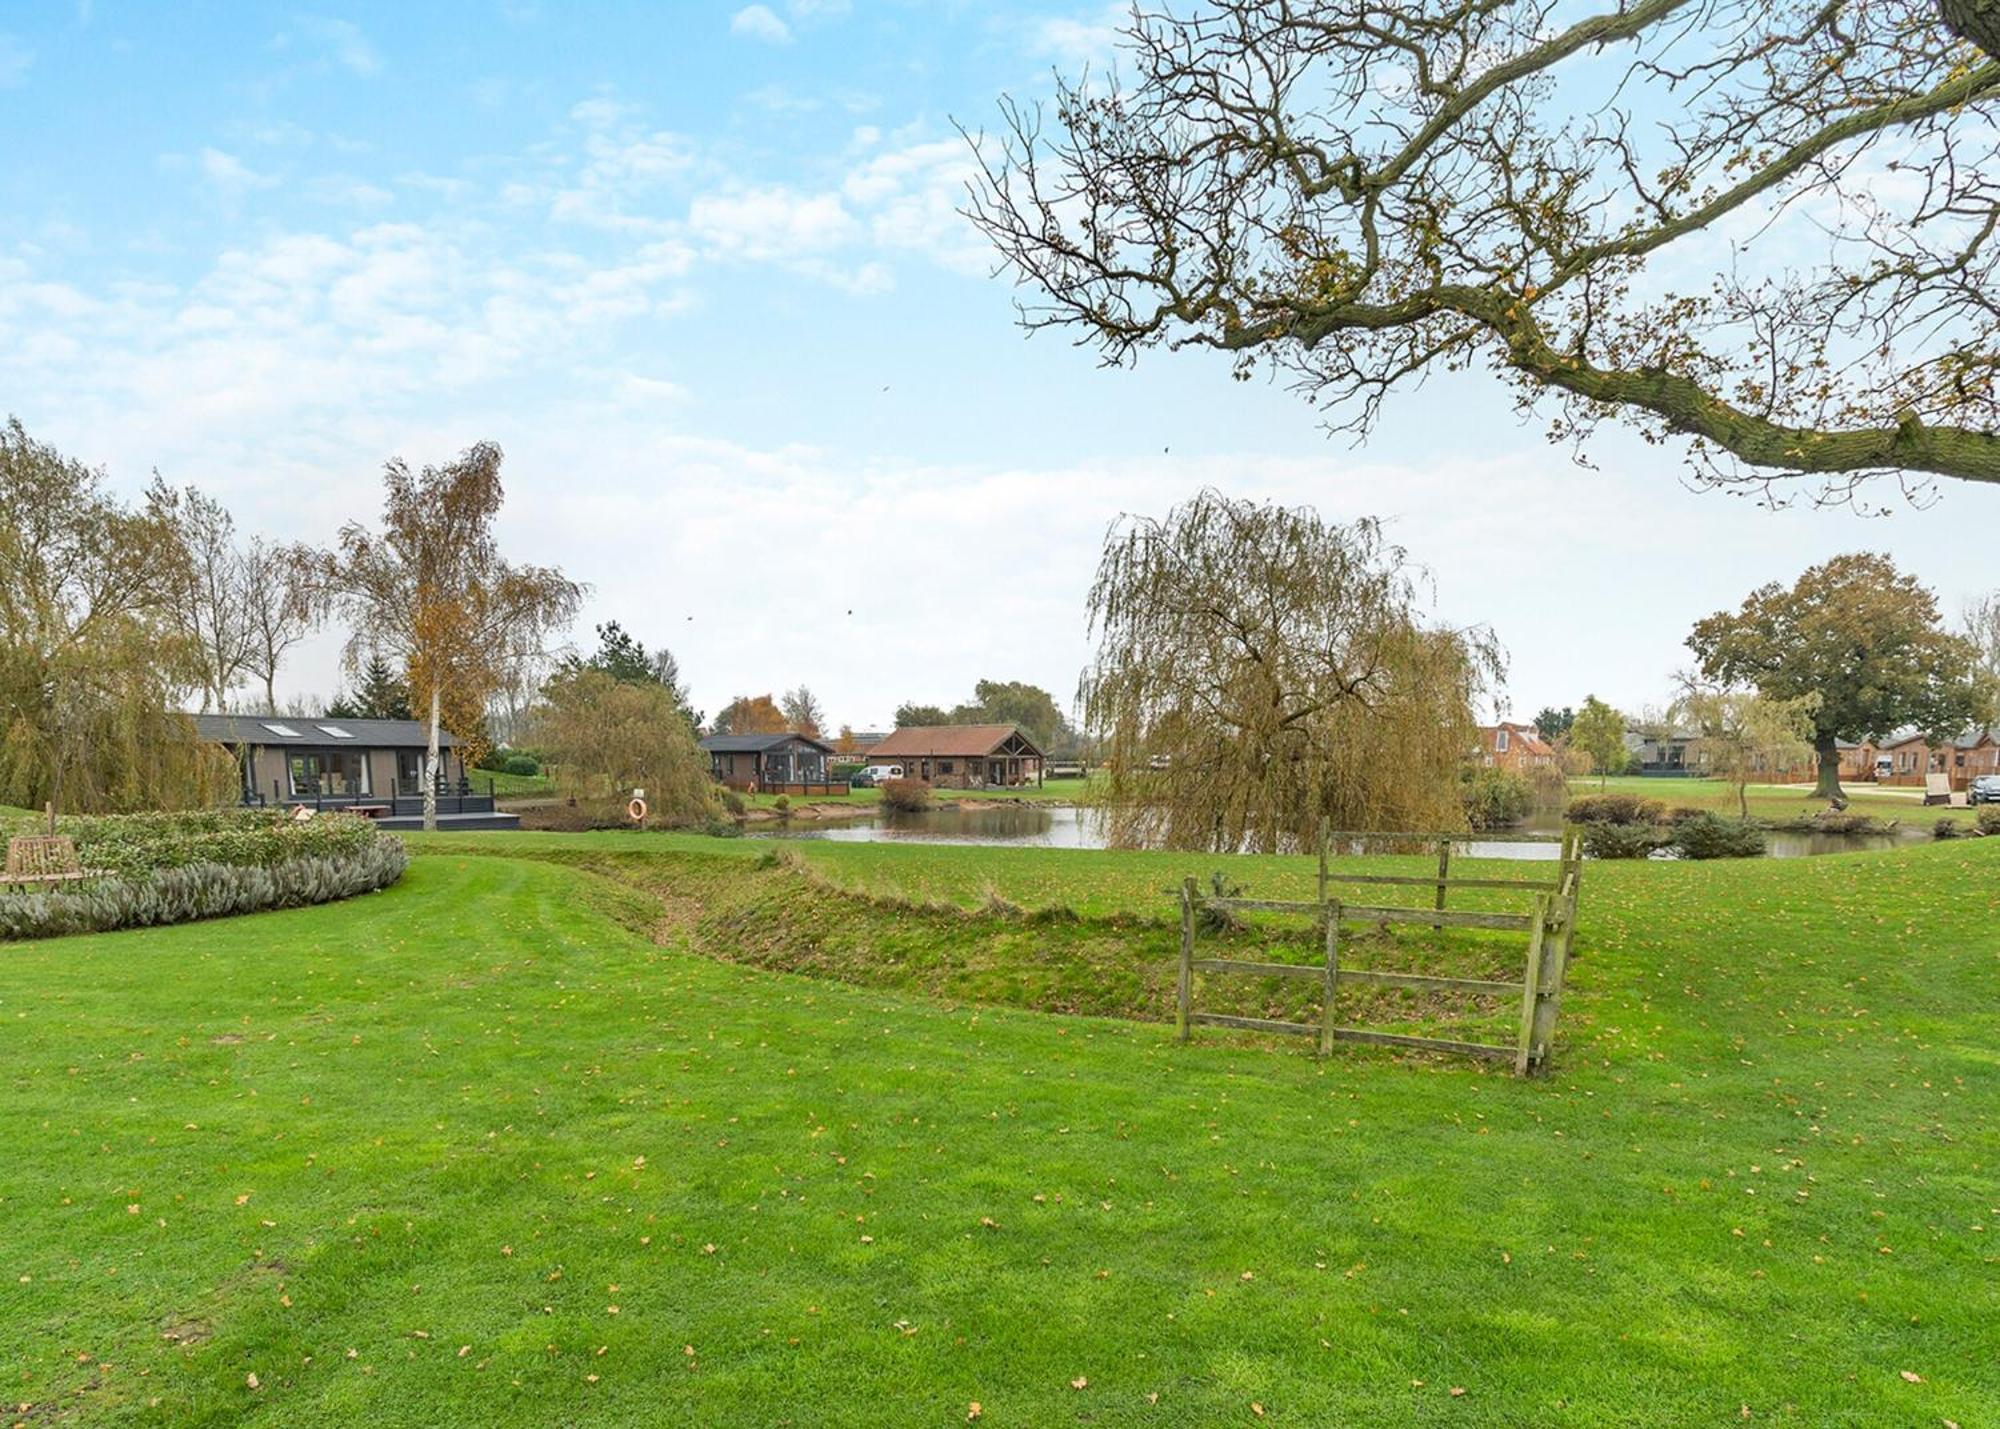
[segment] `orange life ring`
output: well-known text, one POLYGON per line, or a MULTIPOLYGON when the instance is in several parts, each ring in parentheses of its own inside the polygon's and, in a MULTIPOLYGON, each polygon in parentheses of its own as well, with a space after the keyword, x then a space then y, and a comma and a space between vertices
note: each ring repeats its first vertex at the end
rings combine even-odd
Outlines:
POLYGON ((628 815, 633 822, 643 823, 649 810, 646 802, 643 798, 635 797, 629 801, 627 808, 628 815))

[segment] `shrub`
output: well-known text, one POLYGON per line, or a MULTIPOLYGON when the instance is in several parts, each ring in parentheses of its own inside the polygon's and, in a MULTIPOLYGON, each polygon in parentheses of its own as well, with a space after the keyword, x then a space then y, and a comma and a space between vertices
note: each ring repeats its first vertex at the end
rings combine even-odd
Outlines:
POLYGON ((312 819, 294 820, 285 811, 228 809, 65 818, 58 827, 75 840, 80 861, 85 867, 125 878, 141 877, 156 870, 197 865, 264 866, 305 857, 322 857, 358 852, 384 836, 369 820, 347 814, 323 814, 312 819))
POLYGON ((1690 806, 1676 806, 1667 810, 1664 821, 1671 827, 1677 826, 1691 819, 1700 817, 1708 811, 1690 806))
POLYGON ((772 807, 778 814, 783 815, 789 812, 791 805, 789 795, 781 794, 774 799, 772 807))
POLYGON ((747 807, 746 803, 741 794, 732 789, 724 789, 721 796, 722 805, 725 811, 732 816, 740 817, 745 814, 747 807))
POLYGON ((140 876, 103 879, 75 886, 71 891, 0 894, 0 940, 34 938, 176 923, 333 901, 384 888, 400 879, 408 860, 400 839, 378 836, 363 847, 291 858, 263 866, 210 862, 165 867, 140 876))
POLYGON ((1699 817, 1686 820, 1675 828, 1670 842, 1685 858, 1696 859, 1752 857, 1765 853, 1767 845, 1764 831, 1754 823, 1724 818, 1714 813, 1705 813, 1699 817))
POLYGON ((1965 831, 1963 827, 1957 820, 1947 817, 1940 817, 1933 826, 1933 837, 1940 840, 1956 839, 1963 836, 1965 831))
POLYGON ((540 774, 542 766, 539 761, 531 755, 515 753, 505 758, 499 768, 499 772, 517 776, 533 776, 540 774))
POLYGON ((721 838, 739 838, 743 836, 741 827, 736 823, 710 816, 701 826, 700 831, 707 836, 721 838))
POLYGON ((1210 887, 1207 893, 1197 895, 1201 900, 1196 907, 1196 924, 1201 931, 1218 934, 1240 931, 1247 926, 1233 909, 1207 901, 1211 899, 1232 900, 1244 897, 1247 891, 1243 885, 1230 882, 1222 870, 1214 870, 1210 877, 1210 887))
POLYGON ((1505 769, 1481 767, 1467 770, 1461 784, 1461 796, 1468 821, 1474 830, 1493 830, 1511 828, 1527 817, 1535 805, 1535 792, 1527 779, 1518 773, 1505 769))
POLYGON ((1571 800, 1565 812, 1567 821, 1587 824, 1650 825, 1659 823, 1664 817, 1665 807, 1662 801, 1632 794, 1606 793, 1580 797, 1571 800))
POLYGON ((2000 836, 2000 807, 1988 807, 1980 808, 1976 820, 1976 828, 1981 835, 2000 836))
POLYGON ((886 780, 881 785, 881 801, 886 808, 901 812, 916 812, 929 808, 931 801, 932 789, 928 783, 917 779, 903 778, 886 780))
POLYGON ((1661 844, 1651 825, 1595 821, 1583 824, 1581 839, 1584 851, 1588 857, 1601 860, 1646 858, 1661 844))

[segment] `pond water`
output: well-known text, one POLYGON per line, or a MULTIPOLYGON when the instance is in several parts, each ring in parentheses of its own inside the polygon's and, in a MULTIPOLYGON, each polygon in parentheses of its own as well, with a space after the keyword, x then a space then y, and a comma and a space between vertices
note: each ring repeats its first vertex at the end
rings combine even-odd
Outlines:
MULTIPOLYGON (((829 825, 800 824, 756 830, 758 836, 845 842, 892 842, 1068 848, 1107 848, 1101 817, 1093 810, 1025 803, 996 803, 984 808, 947 807, 916 813, 882 812, 865 818, 829 825)), ((1781 858, 1882 849, 1926 836, 1915 829, 1887 835, 1848 835, 1776 832, 1768 834, 1768 856, 1781 858)), ((1552 860, 1560 855, 1557 844, 1470 838, 1454 846, 1461 855, 1478 858, 1552 860)))

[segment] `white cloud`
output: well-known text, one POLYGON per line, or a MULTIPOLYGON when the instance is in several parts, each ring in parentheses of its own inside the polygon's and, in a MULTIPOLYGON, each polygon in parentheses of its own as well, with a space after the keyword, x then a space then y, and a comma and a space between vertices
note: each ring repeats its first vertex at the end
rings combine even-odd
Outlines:
POLYGON ((717 254, 748 261, 780 261, 824 253, 848 244, 861 230, 835 193, 806 194, 778 186, 696 196, 689 208, 688 226, 692 234, 717 254))
POLYGON ((730 29, 732 33, 766 43, 779 44, 789 43, 792 37, 789 25, 766 5, 752 4, 736 12, 731 18, 730 29))
POLYGON ((305 15, 293 22, 300 36, 318 48, 326 59, 357 75, 372 76, 382 68, 380 58, 360 28, 351 21, 332 17, 305 15))
POLYGON ((1030 52, 1053 60, 1067 68, 1080 69, 1086 66, 1096 69, 1107 67, 1114 57, 1121 26, 1129 21, 1129 12, 1123 4, 1113 4, 1098 10, 1091 18, 1045 17, 1030 27, 1028 39, 1030 52))
POLYGON ((236 202, 253 190, 271 187, 277 179, 252 170, 234 155, 212 148, 203 148, 198 155, 198 165, 202 178, 228 202, 236 202))
POLYGON ((16 87, 23 82, 34 61, 34 52, 16 37, 6 32, 0 32, 0 89, 16 87))

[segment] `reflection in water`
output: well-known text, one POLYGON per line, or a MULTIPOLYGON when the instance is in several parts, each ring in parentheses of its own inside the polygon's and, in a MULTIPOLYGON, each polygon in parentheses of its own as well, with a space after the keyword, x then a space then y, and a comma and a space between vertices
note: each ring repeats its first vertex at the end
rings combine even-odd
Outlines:
MULTIPOLYGON (((917 813, 883 812, 864 820, 823 827, 807 825, 764 831, 775 837, 854 842, 895 842, 1071 848, 1108 848, 1100 812, 1069 807, 998 802, 978 808, 945 807, 917 813)), ((1901 835, 1847 835, 1774 832, 1768 835, 1769 856, 1780 858, 1883 849, 1922 835, 1913 829, 1901 835)), ((1481 840, 1475 837, 1454 846, 1461 856, 1498 859, 1553 860, 1559 856, 1558 844, 1481 840)))

